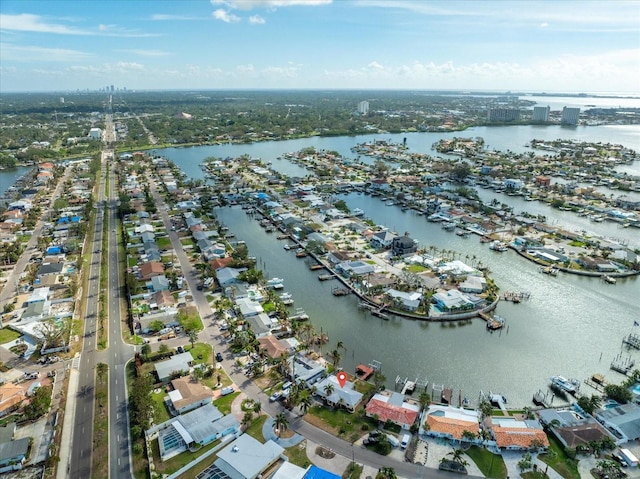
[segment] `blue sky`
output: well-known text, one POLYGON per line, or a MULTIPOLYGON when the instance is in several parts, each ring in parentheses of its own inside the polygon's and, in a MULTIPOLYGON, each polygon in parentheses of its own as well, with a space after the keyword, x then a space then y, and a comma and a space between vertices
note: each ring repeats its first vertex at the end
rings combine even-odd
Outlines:
POLYGON ((164 0, 58 1, 2 0, 0 7, 0 91, 37 91, 98 89, 107 85, 137 89, 436 89, 599 92, 626 92, 640 94, 640 0, 611 1, 563 0, 533 1, 327 0, 164 0))

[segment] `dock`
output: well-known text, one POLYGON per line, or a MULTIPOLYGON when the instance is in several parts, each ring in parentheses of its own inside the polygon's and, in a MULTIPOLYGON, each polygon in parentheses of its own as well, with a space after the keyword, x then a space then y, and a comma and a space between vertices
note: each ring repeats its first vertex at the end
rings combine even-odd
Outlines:
POLYGON ((626 337, 624 338, 623 339, 622 343, 628 347, 636 349, 640 349, 640 338, 637 334, 631 333, 626 337))
POLYGON ((594 374, 589 378, 582 381, 587 385, 599 392, 604 392, 604 388, 607 384, 605 380, 603 375, 599 374, 594 374))
POLYGON ((334 274, 322 274, 318 276, 318 280, 321 281, 325 281, 330 280, 335 278, 337 276, 334 274))
POLYGON ((619 355, 610 363, 610 369, 625 375, 629 374, 632 370, 635 364, 635 360, 630 357, 623 358, 619 355))
POLYGON ((531 299, 531 293, 522 291, 508 291, 501 294, 500 299, 506 301, 510 301, 517 304, 523 301, 531 299))
POLYGON ((365 381, 369 379, 374 373, 375 371, 374 367, 370 366, 367 366, 363 364, 358 364, 355 369, 356 376, 365 381))
POLYGON ((502 328, 505 324, 506 320, 499 316, 491 316, 483 312, 479 312, 479 316, 486 322, 486 326, 488 330, 497 330, 502 328))
POLYGON ((323 269, 325 268, 325 266, 321 264, 317 264, 311 264, 309 265, 309 269, 313 271, 323 269))
POLYGON ((289 320, 293 320, 304 321, 309 319, 309 317, 305 312, 305 311, 300 308, 298 308, 295 315, 289 316, 289 320))
POLYGON ((332 290, 332 294, 335 296, 345 296, 350 294, 350 290, 347 288, 334 287, 332 290))

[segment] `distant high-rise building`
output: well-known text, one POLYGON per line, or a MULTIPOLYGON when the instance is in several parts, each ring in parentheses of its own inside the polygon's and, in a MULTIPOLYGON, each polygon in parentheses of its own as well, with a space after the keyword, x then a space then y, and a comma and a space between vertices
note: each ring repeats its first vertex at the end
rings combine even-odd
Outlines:
POLYGON ((369 102, 367 101, 362 101, 358 103, 358 113, 364 115, 368 114, 369 108, 369 102))
POLYGON ((60 103, 63 104, 64 104, 65 100, 64 97, 61 96, 60 99, 60 103))
POLYGON ((515 121, 520 119, 520 109, 498 108, 493 108, 488 110, 487 117, 488 122, 506 122, 515 121))
POLYGON ((576 107, 564 107, 562 113, 561 124, 566 125, 577 125, 579 120, 580 108, 576 107))
POLYGON ((544 107, 542 106, 535 106, 533 110, 532 121, 537 122, 547 122, 549 118, 550 108, 549 106, 544 107))
POLYGON ((113 92, 114 92, 115 88, 114 90, 114 85, 111 85, 110 87, 110 91, 113 92))

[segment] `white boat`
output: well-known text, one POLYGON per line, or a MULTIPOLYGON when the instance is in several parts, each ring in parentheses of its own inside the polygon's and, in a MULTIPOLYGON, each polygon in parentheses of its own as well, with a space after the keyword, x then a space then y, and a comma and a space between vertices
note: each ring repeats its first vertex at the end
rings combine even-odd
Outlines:
POLYGON ((280 295, 280 298, 283 304, 288 305, 292 305, 294 302, 294 300, 290 292, 285 292, 280 295))
POLYGON ((555 386, 561 390, 571 394, 575 394, 577 390, 576 385, 576 380, 569 380, 561 376, 554 376, 550 378, 551 384, 555 386))
POLYGON ((499 241, 496 240, 491 243, 489 247, 491 249, 498 252, 503 252, 507 251, 508 247, 506 243, 499 241))
POLYGON ((274 289, 281 289, 285 286, 283 284, 284 280, 283 279, 274 277, 268 280, 267 283, 268 286, 274 289))
POLYGON ((616 278, 609 275, 605 274, 602 278, 604 281, 610 284, 614 284, 617 282, 616 278))
POLYGON ((354 208, 353 212, 352 210, 352 215, 357 217, 362 216, 365 214, 363 210, 359 208, 354 208))
POLYGON ((384 203, 388 206, 391 206, 395 204, 395 202, 394 201, 390 199, 391 200, 388 200, 384 203))

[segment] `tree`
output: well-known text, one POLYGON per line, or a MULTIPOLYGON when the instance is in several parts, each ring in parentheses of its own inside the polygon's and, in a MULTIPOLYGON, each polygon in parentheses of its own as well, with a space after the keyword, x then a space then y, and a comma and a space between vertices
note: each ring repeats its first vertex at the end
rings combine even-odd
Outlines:
POLYGON ((274 422, 274 430, 279 438, 281 434, 288 429, 288 424, 289 426, 288 420, 284 412, 281 412, 275 417, 274 422))
POLYGON ((380 390, 386 381, 386 376, 379 370, 377 368, 373 375, 373 380, 376 391, 380 390))
POLYGON ((102 383, 109 369, 107 364, 102 362, 99 362, 96 366, 96 373, 99 381, 102 383))
POLYGON ((611 384, 607 384, 604 388, 604 392, 607 397, 616 401, 620 403, 625 404, 632 399, 632 395, 631 391, 623 386, 619 385, 611 384))
POLYGON ((191 348, 193 349, 195 344, 196 341, 197 343, 198 338, 198 334, 196 330, 192 329, 190 329, 187 333, 189 337, 189 340, 191 344, 191 348))
POLYGON ((312 399, 309 391, 303 391, 300 396, 299 401, 299 407, 301 412, 303 416, 305 415, 312 404, 312 399))
POLYGON ((46 413, 49 409, 51 405, 51 395, 53 390, 52 386, 36 387, 34 394, 31 396, 29 404, 24 409, 25 417, 30 420, 36 419, 46 413))
POLYGON ((330 354, 330 356, 332 361, 334 372, 338 367, 340 363, 342 357, 338 350, 334 349, 330 354))
POLYGON ((150 344, 146 343, 142 345, 141 351, 141 355, 146 359, 147 359, 152 350, 150 344))
POLYGON ((327 383, 324 388, 325 397, 331 396, 332 395, 334 391, 334 387, 333 384, 329 383, 327 383))
POLYGON ((251 423, 253 419, 253 412, 251 411, 245 411, 241 424, 245 430, 248 428, 251 423))
POLYGON ((469 464, 468 463, 464 458, 464 453, 461 449, 457 449, 457 448, 450 451, 447 455, 447 456, 451 456, 451 460, 461 466, 465 467, 469 464))
POLYGON ((423 410, 427 408, 429 405, 431 401, 431 396, 425 391, 424 391, 420 394, 419 399, 420 405, 423 410))
POLYGON ((256 400, 253 404, 253 412, 257 414, 259 416, 261 415, 262 407, 262 405, 260 401, 256 400))
POLYGON ((380 469, 376 475, 376 479, 397 479, 397 474, 396 474, 394 469, 390 467, 384 467, 380 469))

